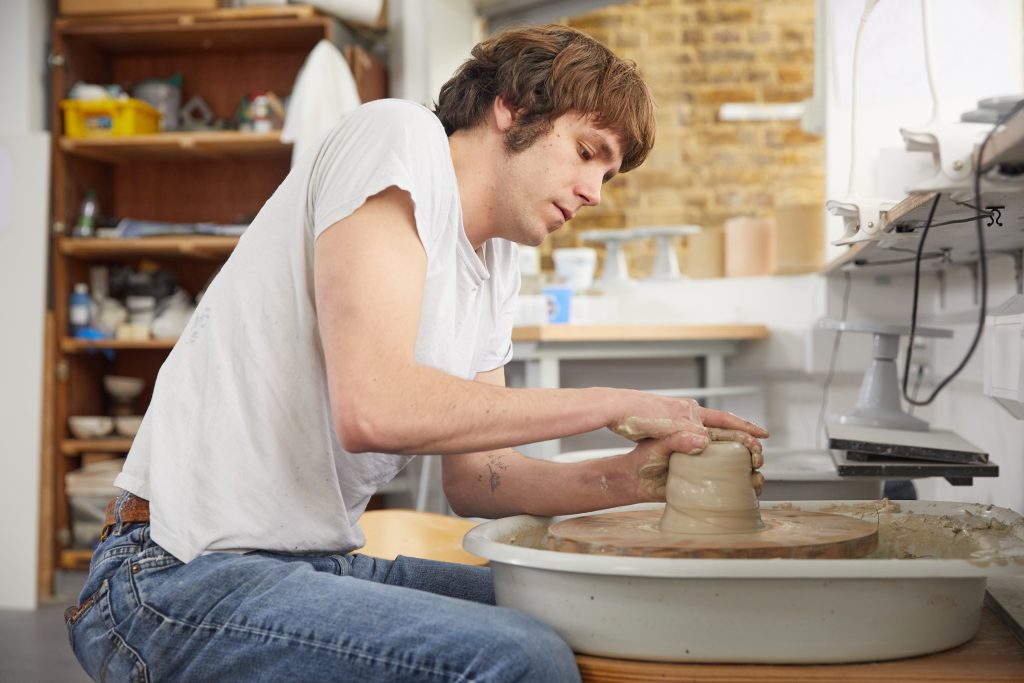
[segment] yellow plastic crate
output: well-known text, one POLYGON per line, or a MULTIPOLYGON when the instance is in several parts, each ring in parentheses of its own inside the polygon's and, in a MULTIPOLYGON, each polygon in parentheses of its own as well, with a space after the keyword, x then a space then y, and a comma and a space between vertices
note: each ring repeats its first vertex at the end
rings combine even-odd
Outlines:
POLYGON ((60 104, 63 111, 65 135, 70 138, 122 136, 155 133, 159 130, 160 116, 159 111, 144 101, 137 99, 123 100, 62 100, 60 104))

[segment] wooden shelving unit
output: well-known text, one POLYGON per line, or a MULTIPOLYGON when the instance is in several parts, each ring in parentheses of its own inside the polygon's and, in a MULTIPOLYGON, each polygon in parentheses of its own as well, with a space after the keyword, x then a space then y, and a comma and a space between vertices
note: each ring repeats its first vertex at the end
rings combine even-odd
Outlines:
MULTIPOLYGON (((160 366, 176 340, 82 340, 69 335, 67 302, 76 282, 90 282, 92 268, 107 266, 167 270, 181 288, 193 297, 201 292, 238 243, 239 237, 192 235, 121 239, 73 239, 66 235, 89 188, 96 190, 101 215, 173 223, 248 224, 289 172, 292 146, 281 142, 279 131, 258 134, 222 129, 116 137, 66 138, 59 104, 75 82, 120 84, 127 89, 144 79, 182 76, 181 103, 199 94, 220 122, 231 122, 242 99, 257 91, 271 91, 283 97, 290 93, 303 62, 319 40, 340 40, 337 21, 307 6, 291 5, 184 13, 148 14, 57 20, 53 24, 51 116, 52 146, 52 308, 49 312, 42 473, 39 586, 44 598, 52 591, 54 570, 88 568, 90 539, 73 539, 65 478, 89 454, 123 455, 131 448, 131 438, 74 439, 67 429, 68 416, 112 414, 115 407, 103 388, 104 375, 142 377, 146 387, 131 411, 144 413, 160 366)), ((385 95, 386 73, 382 63, 351 44, 343 48, 364 101, 385 95)))

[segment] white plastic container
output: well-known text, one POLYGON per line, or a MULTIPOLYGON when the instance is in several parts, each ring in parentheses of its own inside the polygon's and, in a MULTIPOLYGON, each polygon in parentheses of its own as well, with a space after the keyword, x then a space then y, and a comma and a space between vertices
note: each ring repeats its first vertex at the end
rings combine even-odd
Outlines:
POLYGON ((121 491, 112 484, 114 479, 120 471, 124 462, 123 458, 94 463, 65 474, 65 486, 71 509, 71 529, 74 545, 78 547, 89 547, 99 538, 103 524, 106 506, 109 500, 121 491))

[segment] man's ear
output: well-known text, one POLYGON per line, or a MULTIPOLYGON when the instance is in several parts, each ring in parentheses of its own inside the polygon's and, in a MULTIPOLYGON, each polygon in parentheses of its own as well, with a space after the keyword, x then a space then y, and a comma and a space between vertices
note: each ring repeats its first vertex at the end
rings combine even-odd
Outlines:
POLYGON ((499 131, 504 133, 511 129, 515 121, 515 111, 507 105, 501 96, 497 96, 494 101, 492 107, 495 123, 499 131))

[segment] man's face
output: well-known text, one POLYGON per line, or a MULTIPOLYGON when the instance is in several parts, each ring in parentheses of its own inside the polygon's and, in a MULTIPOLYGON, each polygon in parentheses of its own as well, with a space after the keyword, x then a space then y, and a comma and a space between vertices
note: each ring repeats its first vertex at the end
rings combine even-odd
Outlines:
POLYGON ((596 206, 600 203, 602 184, 615 175, 622 162, 619 140, 613 132, 595 127, 589 118, 570 112, 554 120, 551 132, 541 136, 529 147, 519 152, 506 155, 502 162, 501 174, 504 186, 499 188, 497 220, 501 236, 518 243, 535 246, 573 217, 582 206, 596 206))

